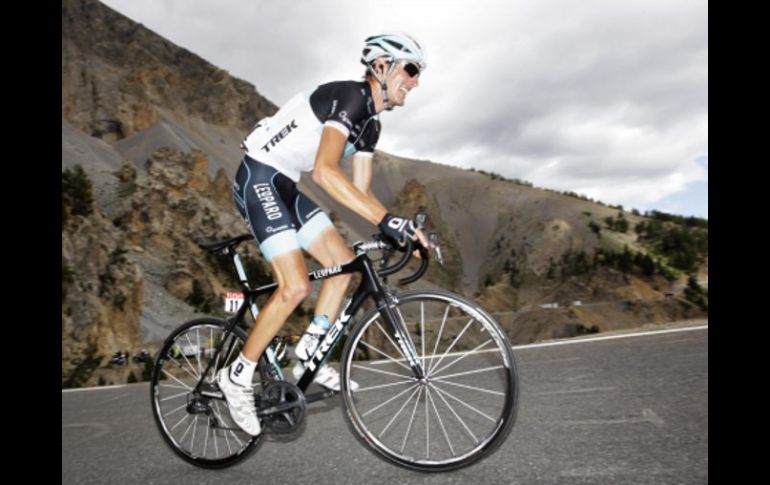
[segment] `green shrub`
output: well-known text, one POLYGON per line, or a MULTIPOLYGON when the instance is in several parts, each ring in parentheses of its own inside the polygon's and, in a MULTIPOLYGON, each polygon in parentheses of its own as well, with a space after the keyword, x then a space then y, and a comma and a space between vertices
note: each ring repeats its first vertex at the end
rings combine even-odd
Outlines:
POLYGON ((690 275, 688 279, 688 286, 685 288, 684 293, 685 299, 697 305, 702 311, 708 311, 707 294, 698 283, 694 275, 690 275))
POLYGON ((144 362, 143 366, 142 375, 142 381, 149 381, 151 380, 152 372, 154 364, 152 360, 153 359, 148 359, 148 360, 144 362))
POLYGON ((77 359, 73 362, 77 364, 69 376, 62 385, 63 388, 73 388, 80 387, 90 378, 94 371, 100 364, 103 358, 103 356, 96 355, 96 347, 93 343, 89 343, 84 352, 83 353, 83 358, 77 359))
POLYGON ((80 164, 74 166, 72 170, 66 168, 62 173, 62 223, 65 223, 67 211, 73 215, 89 216, 93 210, 93 205, 92 184, 80 164))

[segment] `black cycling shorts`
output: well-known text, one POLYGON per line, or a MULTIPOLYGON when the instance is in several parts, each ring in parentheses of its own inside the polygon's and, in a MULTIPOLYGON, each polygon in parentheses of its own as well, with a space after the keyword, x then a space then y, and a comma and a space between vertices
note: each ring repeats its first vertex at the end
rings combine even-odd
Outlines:
POLYGON ((245 155, 236 174, 233 186, 233 196, 236 207, 249 225, 265 258, 269 261, 276 255, 295 249, 307 249, 320 232, 332 224, 329 218, 317 204, 297 189, 295 182, 272 167, 251 158, 245 155))

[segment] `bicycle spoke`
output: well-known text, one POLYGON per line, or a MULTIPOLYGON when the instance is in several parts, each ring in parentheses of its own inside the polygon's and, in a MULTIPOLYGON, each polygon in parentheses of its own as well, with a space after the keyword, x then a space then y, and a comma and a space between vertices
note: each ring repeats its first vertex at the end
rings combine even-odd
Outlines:
POLYGON ((476 444, 480 442, 479 441, 463 420, 460 417, 454 409, 443 396, 441 393, 436 393, 441 399, 447 407, 448 407, 455 417, 460 423, 476 444))
MULTIPOLYGON (((195 375, 199 378, 201 374, 200 368, 199 349, 199 345, 193 345, 190 338, 190 332, 187 332, 185 335, 186 340, 188 341, 188 345, 191 347, 195 347, 197 351, 195 357, 198 364, 197 368, 198 370, 197 374, 195 375)), ((193 365, 193 371, 195 371, 195 367, 193 365)))
POLYGON ((391 344, 405 360, 408 360, 406 356, 403 353, 398 345, 396 344, 382 327, 378 321, 374 321, 377 327, 387 339, 391 344))
POLYGON ((484 347, 489 343, 493 341, 491 338, 468 352, 466 352, 461 355, 456 359, 438 370, 435 371, 431 376, 437 375, 444 370, 448 368, 470 355, 474 354, 480 349, 484 347))
MULTIPOLYGON (((195 420, 193 417, 192 420, 185 430, 185 431, 179 441, 181 445, 182 442, 183 444, 184 438, 185 438, 187 434, 193 426, 195 422, 195 420)), ((188 414, 187 417, 192 416, 188 414)))
POLYGON ((419 385, 412 393, 409 397, 397 412, 391 419, 377 437, 381 438, 386 431, 397 418, 408 404, 414 396, 421 388, 419 385))
MULTIPOLYGON (((371 409, 362 415, 362 417, 365 417, 375 411, 381 408, 392 401, 396 399, 410 390, 411 390, 411 387, 406 389, 395 395, 386 401, 378 405, 374 408, 371 409)), ((416 383, 412 385, 417 385, 416 383)))
POLYGON ((442 393, 458 402, 464 406, 470 409, 494 423, 498 422, 497 421, 483 412, 461 400, 447 391, 440 388, 432 383, 429 383, 429 386, 441 393, 442 393))
POLYGON ((442 321, 442 323, 435 344, 431 358, 429 367, 426 373, 429 375, 436 362, 436 353, 443 331, 448 315, 451 305, 447 304, 442 321))
POLYGON ((364 366, 356 364, 352 365, 352 367, 357 369, 366 370, 377 373, 408 379, 416 380, 416 378, 412 376, 400 374, 364 366))
POLYGON ((177 412, 182 409, 184 409, 187 405, 187 403, 184 403, 166 414, 169 415, 169 416, 177 412))
POLYGON ((229 453, 232 454, 232 448, 230 444, 230 442, 228 438, 228 431, 226 430, 224 430, 224 436, 227 447, 229 453))
POLYGON ((426 419, 425 417, 426 427, 426 458, 429 459, 430 457, 430 448, 429 431, 430 425, 429 427, 430 422, 428 410, 428 403, 427 394, 430 389, 426 388, 425 409, 425 413, 426 419))
POLYGON ((198 364, 198 374, 201 375, 203 371, 201 365, 201 360, 202 352, 200 343, 200 339, 199 328, 196 328, 196 337, 197 347, 199 350, 196 356, 198 364))
MULTIPOLYGON (((207 340, 208 344, 206 348, 206 352, 207 352, 209 356, 209 361, 213 354, 214 346, 213 348, 214 343, 213 334, 213 328, 209 328, 209 339, 207 340)), ((214 382, 216 375, 216 369, 217 371, 216 365, 214 365, 212 374, 208 378, 208 382, 214 382)))
MULTIPOLYGON (((188 414, 184 414, 183 417, 168 431, 172 431, 184 421, 189 418, 190 415, 188 414)), ((184 405, 181 407, 177 409, 184 407, 184 405)), ((174 412, 170 413, 168 414, 174 414, 172 413, 174 412)), ((175 409, 174 413, 176 411, 175 409)))
POLYGON ((466 375, 474 374, 488 371, 493 370, 505 368, 505 366, 501 364, 501 365, 494 366, 475 370, 456 373, 439 377, 434 377, 431 379, 441 381, 452 377, 456 377, 466 375))
POLYGON ((181 396, 185 396, 189 394, 188 390, 184 392, 180 393, 170 396, 164 398, 159 400, 161 402, 167 401, 171 399, 180 397, 181 396))
POLYGON ((171 360, 181 369, 188 373, 191 377, 197 381, 199 378, 199 376, 194 374, 189 370, 182 364, 173 357, 169 356, 170 360, 171 360))
MULTIPOLYGON (((223 434, 228 450, 228 452, 232 454, 232 449, 229 442, 228 435, 228 431, 230 430, 223 429, 223 434)), ((221 423, 225 423, 221 416, 221 412, 214 411, 215 414, 221 423)), ((216 403, 217 410, 220 410, 219 409, 216 403)), ((237 425, 238 424, 232 423, 233 424, 237 425)), ((230 427, 229 425, 226 427, 230 427)))
POLYGON ((425 323, 424 306, 424 302, 421 302, 421 316, 420 320, 421 328, 421 339, 422 361, 422 366, 424 370, 426 364, 425 349, 425 323))
POLYGON ((355 392, 359 393, 371 390, 407 384, 415 382, 414 377, 410 380, 404 380, 400 382, 386 384, 360 388, 355 392))
POLYGON ((195 436, 197 429, 198 415, 194 415, 193 418, 192 433, 190 443, 190 451, 192 452, 194 451, 195 443, 195 436))
MULTIPOLYGON (((190 391, 193 389, 183 383, 183 387, 181 386, 177 386, 169 384, 158 384, 159 389, 160 388, 167 388, 180 389, 184 389, 190 391)), ((164 369, 163 372, 165 372, 168 376, 168 371, 167 373, 164 369)))
POLYGON ((449 347, 444 353, 439 360, 433 367, 434 369, 439 366, 449 352, 459 340, 476 318, 471 318, 460 333, 455 338, 449 347))
POLYGON ((400 451, 402 454, 405 447, 410 433, 418 405, 419 405, 420 398, 422 394, 424 386, 420 386, 418 394, 410 419, 400 451))
POLYGON ((457 455, 456 454, 450 440, 447 432, 445 428, 439 412, 431 395, 429 389, 426 393, 435 413, 442 431, 446 440, 450 450, 453 456, 457 455))
POLYGON ((209 430, 211 430, 211 421, 209 417, 205 418, 207 419, 208 424, 206 427, 206 432, 204 441, 203 456, 206 456, 207 445, 208 443, 209 430))
MULTIPOLYGON (((214 438, 215 456, 219 456, 219 451, 217 439, 216 430, 212 428, 212 435, 214 438)), ((222 423, 221 419, 217 416, 218 423, 222 423)), ((217 415, 216 410, 215 412, 212 408, 212 411, 216 417, 217 415)), ((216 403, 215 402, 215 407, 217 407, 216 403)))
POLYGON ((358 342, 364 345, 369 348, 370 348, 381 355, 385 357, 389 360, 403 367, 411 372, 411 368, 402 363, 373 346, 362 340, 358 342))
POLYGON ((487 393, 495 395, 503 396, 504 398, 505 393, 497 391, 494 391, 478 387, 466 385, 444 380, 444 378, 435 378, 430 381, 436 383, 447 384, 464 388, 487 393))
MULTIPOLYGON (((176 343, 177 348, 179 349, 185 361, 193 372, 195 371, 194 367, 193 366, 190 362, 182 348, 180 347, 178 343, 176 343)), ((198 375, 194 375, 194 376, 197 380, 200 376, 198 375)), ((189 337, 187 334, 185 335, 187 339, 189 343, 189 337)))

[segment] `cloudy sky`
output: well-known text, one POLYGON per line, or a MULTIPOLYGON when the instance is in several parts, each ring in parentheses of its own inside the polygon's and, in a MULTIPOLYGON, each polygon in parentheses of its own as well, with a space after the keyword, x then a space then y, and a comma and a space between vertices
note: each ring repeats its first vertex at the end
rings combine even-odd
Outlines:
POLYGON ((395 29, 410 33, 425 47, 429 65, 404 107, 382 115, 383 134, 377 147, 397 155, 489 171, 532 182, 536 186, 576 192, 613 205, 708 218, 708 0, 291 0, 103 0, 107 5, 253 85, 278 106, 303 89, 332 80, 360 78, 364 68, 358 61, 365 37, 395 29))

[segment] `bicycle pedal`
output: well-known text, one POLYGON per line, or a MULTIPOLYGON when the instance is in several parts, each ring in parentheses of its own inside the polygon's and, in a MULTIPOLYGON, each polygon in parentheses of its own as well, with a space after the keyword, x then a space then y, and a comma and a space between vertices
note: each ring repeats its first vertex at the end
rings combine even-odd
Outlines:
POLYGON ((307 404, 326 399, 333 397, 339 394, 339 391, 331 390, 322 392, 305 395, 305 400, 307 404))

